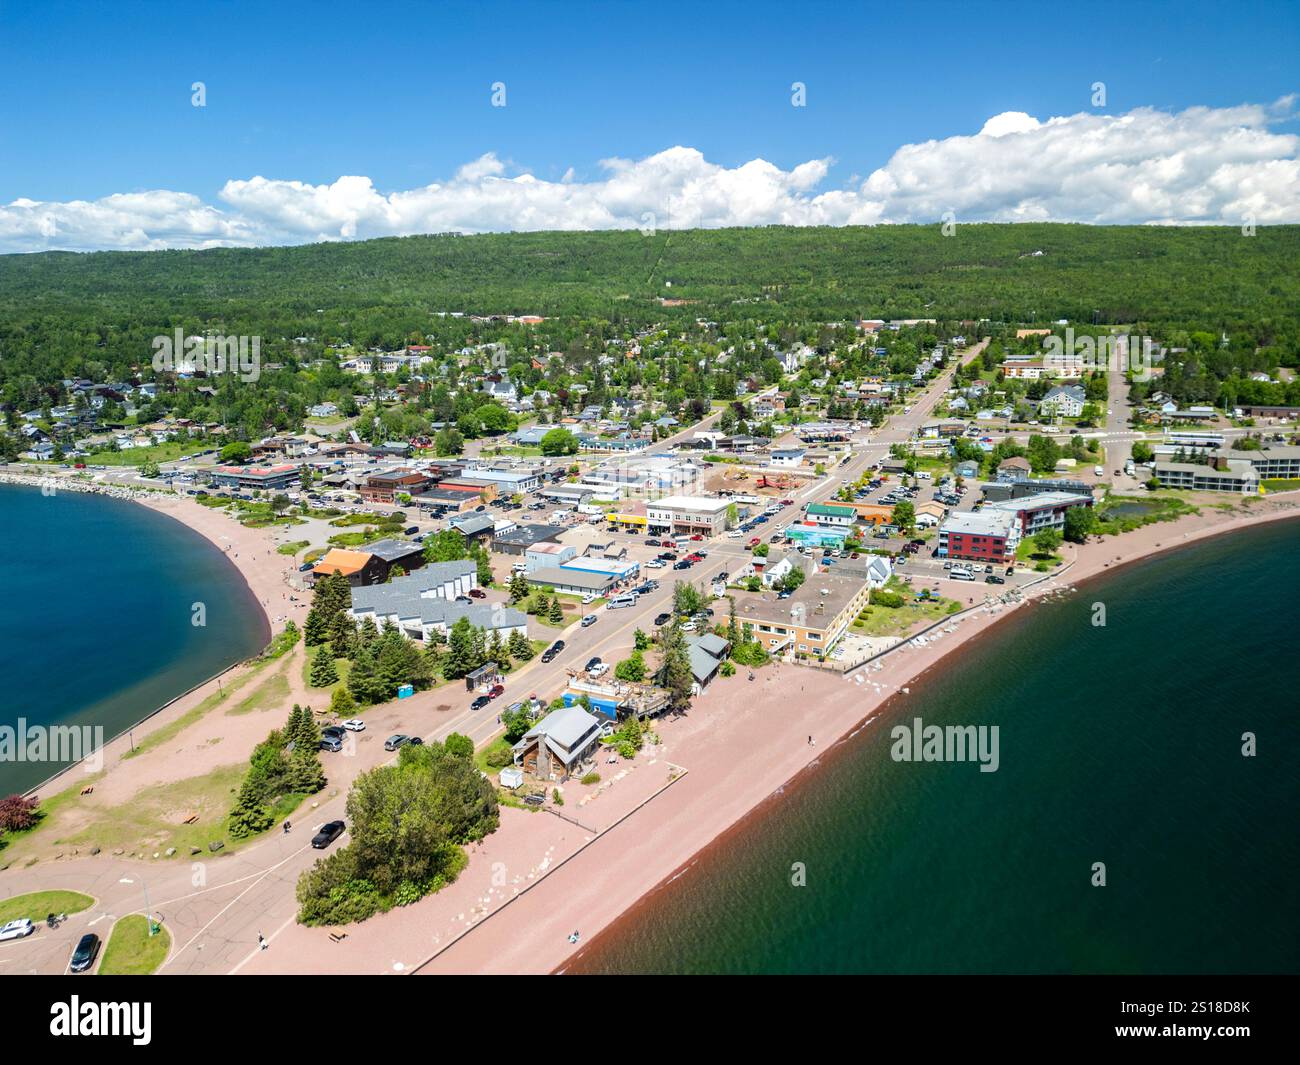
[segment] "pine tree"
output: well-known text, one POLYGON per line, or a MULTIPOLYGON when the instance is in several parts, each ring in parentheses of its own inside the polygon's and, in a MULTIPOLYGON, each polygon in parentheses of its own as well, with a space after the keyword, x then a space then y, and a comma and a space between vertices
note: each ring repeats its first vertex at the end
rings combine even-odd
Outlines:
POLYGON ((511 657, 520 662, 526 662, 534 658, 534 650, 528 637, 520 630, 516 629, 509 638, 509 650, 511 657))
POLYGON ((291 759, 287 776, 286 785, 289 791, 301 794, 312 794, 321 790, 326 785, 326 776, 320 761, 318 748, 297 747, 291 759))
POLYGON ((558 596, 551 602, 548 613, 548 619, 551 624, 562 624, 564 619, 564 613, 558 596))
POLYGON ((331 712, 340 717, 348 717, 356 711, 356 703, 348 686, 344 685, 338 687, 334 692, 331 698, 330 708, 331 712))
POLYGON ((471 642, 471 658, 472 664, 471 669, 478 669, 488 662, 487 653, 487 642, 485 630, 481 628, 473 628, 471 642))
POLYGON ((503 642, 499 629, 493 629, 490 638, 487 643, 485 654, 485 660, 499 663, 503 663, 507 657, 507 649, 503 642))
POLYGON ((250 772, 242 785, 234 807, 229 816, 228 825, 231 836, 237 839, 242 839, 269 828, 272 822, 271 812, 261 800, 258 788, 250 772))
POLYGON ((330 646, 326 645, 317 650, 314 656, 310 672, 310 685, 314 687, 326 687, 336 683, 339 678, 330 646))
POLYGON ((349 675, 348 687, 357 703, 363 707, 383 700, 383 687, 373 654, 364 648, 358 651, 349 675))
POLYGON ((474 630, 467 618, 462 617, 455 622, 449 635, 448 650, 443 666, 444 675, 449 679, 460 679, 476 668, 474 660, 474 630))
POLYGON ((358 645, 368 650, 373 650, 380 636, 378 628, 373 618, 368 616, 363 621, 359 631, 358 640, 358 645))
POLYGON ((311 647, 318 646, 326 641, 329 635, 328 624, 323 614, 317 606, 313 605, 308 614, 305 622, 304 635, 306 646, 311 647))

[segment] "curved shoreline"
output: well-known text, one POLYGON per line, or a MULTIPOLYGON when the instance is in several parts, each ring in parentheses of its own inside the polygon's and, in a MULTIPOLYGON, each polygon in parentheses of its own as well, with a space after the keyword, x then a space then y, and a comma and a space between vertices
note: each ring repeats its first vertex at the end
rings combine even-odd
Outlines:
MULTIPOLYGON (((1020 615, 1020 608, 1048 595, 1073 593, 1092 581, 1108 577, 1133 564, 1146 561, 1247 528, 1260 528, 1280 521, 1300 521, 1300 508, 1293 503, 1286 509, 1186 532, 1171 542, 1157 541, 1154 548, 1109 562, 1095 564, 1058 587, 1029 594, 1017 608, 1000 615, 973 631, 967 638, 930 658, 907 679, 908 687, 922 680, 941 664, 949 665, 961 654, 969 652, 1002 621, 1020 615)), ((717 848, 725 847, 729 841, 757 820, 769 815, 771 806, 793 789, 807 787, 823 764, 821 756, 815 756, 740 816, 725 826, 711 840, 691 854, 628 905, 618 916, 598 927, 589 942, 560 963, 547 970, 550 975, 564 975, 574 961, 593 951, 598 951, 607 938, 618 934, 619 927, 640 920, 647 905, 717 848)), ((903 687, 835 737, 827 749, 828 756, 842 756, 851 740, 871 723, 889 718, 898 711, 909 691, 903 687)), ((1116 539, 1112 537, 1089 546, 1099 547, 1116 539)), ((1161 523, 1134 532, 1161 528, 1161 523)), ((906 646, 908 640, 883 654, 906 646)), ((848 672, 871 666, 869 662, 848 672)), ((1162 523, 1167 528, 1179 522, 1162 523)))
MULTIPOLYGON (((273 635, 275 620, 272 616, 273 595, 286 586, 273 578, 264 567, 256 566, 255 559, 258 548, 274 559, 275 547, 268 532, 247 528, 184 497, 116 485, 90 482, 70 476, 26 474, 0 470, 0 483, 41 489, 53 485, 55 490, 98 495, 139 504, 185 528, 202 539, 223 557, 232 575, 242 586, 242 593, 255 609, 260 631, 259 643, 265 647, 273 635)), ((107 739, 101 750, 105 771, 112 766, 120 766, 130 735, 139 729, 142 740, 178 718, 222 685, 231 675, 251 666, 253 660, 244 656, 182 690, 107 739)), ((75 761, 22 792, 26 796, 50 797, 67 775, 83 763, 75 761)))

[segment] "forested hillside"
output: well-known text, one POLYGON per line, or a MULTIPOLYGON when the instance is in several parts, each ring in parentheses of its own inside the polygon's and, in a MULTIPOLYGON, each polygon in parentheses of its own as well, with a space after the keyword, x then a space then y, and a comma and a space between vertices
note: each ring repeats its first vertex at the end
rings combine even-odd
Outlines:
MULTIPOLYGON (((787 325, 861 317, 1048 322, 1062 318, 1080 322, 1171 324, 1218 333, 1245 327, 1261 342, 1294 346, 1300 313, 1300 227, 1263 228, 1250 238, 1232 228, 1023 225, 960 225, 946 238, 937 227, 769 228, 641 233, 636 231, 429 236, 262 249, 0 256, 0 384, 22 373, 43 381, 81 374, 123 373, 147 356, 150 337, 175 328, 263 336, 263 352, 273 359, 289 353, 285 338, 308 336, 317 344, 339 341, 390 348, 434 334, 439 344, 474 340, 474 325, 434 316, 437 311, 566 317, 579 333, 589 333, 594 319, 619 330, 655 322, 712 320, 787 325), (681 306, 661 306, 662 297, 691 301, 681 306)), ((544 343, 564 344, 560 323, 549 323, 544 343)))

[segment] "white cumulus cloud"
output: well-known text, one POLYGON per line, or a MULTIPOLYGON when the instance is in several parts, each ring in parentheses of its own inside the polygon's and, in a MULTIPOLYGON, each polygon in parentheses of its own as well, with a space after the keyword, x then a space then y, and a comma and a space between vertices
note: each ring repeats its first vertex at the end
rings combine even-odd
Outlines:
POLYGON ((834 159, 812 159, 786 170, 759 158, 731 168, 709 162, 697 149, 676 146, 641 159, 607 158, 591 180, 581 180, 570 167, 559 181, 543 180, 489 153, 461 165, 449 180, 410 190, 380 191, 367 176, 347 175, 325 185, 260 177, 227 180, 213 205, 185 192, 161 190, 112 195, 96 201, 42 202, 22 198, 0 208, 0 251, 136 249, 282 244, 446 231, 561 230, 902 223, 939 223, 950 211, 958 221, 1069 221, 1106 224, 1300 223, 1300 137, 1275 130, 1278 123, 1294 117, 1294 96, 1272 104, 1165 111, 1142 107, 1121 115, 1086 113, 1040 119, 1021 111, 993 115, 977 133, 904 145, 877 171, 842 188, 828 187, 834 159))

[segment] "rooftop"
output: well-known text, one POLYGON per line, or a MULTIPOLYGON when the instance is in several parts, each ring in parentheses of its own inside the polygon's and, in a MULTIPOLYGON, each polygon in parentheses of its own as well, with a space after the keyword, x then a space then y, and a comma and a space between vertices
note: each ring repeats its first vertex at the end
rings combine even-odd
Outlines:
POLYGON ((865 585, 865 580, 826 573, 818 573, 810 576, 789 599, 779 600, 774 592, 744 598, 737 601, 737 616, 740 621, 784 625, 796 624, 815 629, 828 627, 865 585))

